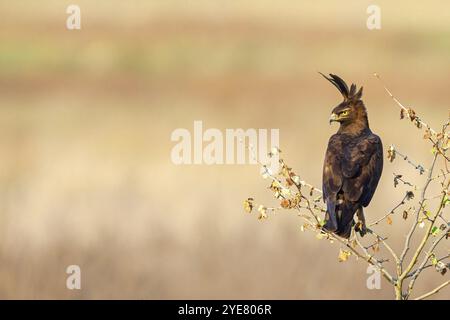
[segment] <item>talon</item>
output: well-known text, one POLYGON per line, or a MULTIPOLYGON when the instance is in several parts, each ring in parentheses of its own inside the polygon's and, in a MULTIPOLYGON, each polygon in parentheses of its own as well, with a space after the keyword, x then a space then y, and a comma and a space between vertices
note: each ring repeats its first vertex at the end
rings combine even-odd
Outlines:
POLYGON ((357 224, 356 222, 355 228, 355 232, 359 232, 360 236, 363 237, 365 237, 363 236, 367 233, 367 229, 365 225, 366 224, 363 224, 360 220, 357 224))

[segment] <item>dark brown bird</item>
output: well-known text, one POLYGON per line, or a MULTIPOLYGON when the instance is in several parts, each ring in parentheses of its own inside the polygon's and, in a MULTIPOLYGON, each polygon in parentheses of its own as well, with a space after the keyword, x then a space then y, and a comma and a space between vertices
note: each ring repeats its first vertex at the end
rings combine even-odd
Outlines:
POLYGON ((339 77, 332 74, 328 77, 321 74, 339 90, 345 100, 334 108, 331 114, 330 123, 339 121, 340 125, 339 131, 329 139, 328 147, 326 152, 323 170, 323 197, 327 207, 324 229, 345 238, 350 238, 352 228, 355 223, 353 219, 355 213, 357 214, 359 221, 355 228, 363 236, 367 231, 364 217, 363 208, 368 206, 376 190, 383 169, 383 149, 381 139, 369 129, 367 111, 361 98, 363 87, 358 90, 353 83, 349 89, 346 83, 339 77))

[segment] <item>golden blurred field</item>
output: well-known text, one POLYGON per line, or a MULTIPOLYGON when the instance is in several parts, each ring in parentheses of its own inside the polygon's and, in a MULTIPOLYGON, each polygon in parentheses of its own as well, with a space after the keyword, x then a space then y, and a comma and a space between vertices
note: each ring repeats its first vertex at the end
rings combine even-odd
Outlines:
MULTIPOLYGON (((371 1, 315 1, 208 1, 204 0, 136 1, 75 1, 81 8, 82 30, 69 32, 65 26, 67 1, 0 1, 0 298, 165 299, 217 298, 252 299, 392 299, 393 291, 383 282, 381 291, 366 289, 366 264, 358 262, 337 263, 338 245, 333 246, 299 230, 301 220, 292 213, 281 214, 262 223, 242 210, 242 200, 251 195, 268 204, 273 200, 255 165, 175 166, 170 159, 170 133, 179 127, 192 130, 193 120, 202 120, 205 128, 280 128, 281 147, 286 161, 306 180, 320 187, 322 163, 328 137, 338 128, 327 124, 330 111, 342 98, 316 71, 335 73, 363 87, 372 130, 380 135, 386 148, 391 142, 425 165, 430 161, 430 147, 422 138, 422 134, 405 121, 399 121, 399 111, 372 73, 379 72, 402 103, 411 106, 436 128, 447 118, 450 104, 450 2, 435 0, 420 2, 381 0, 382 30, 368 31, 366 10, 371 1), (66 266, 73 264, 80 265, 82 272, 82 291, 66 290, 66 266)), ((404 189, 393 189, 392 171, 411 175, 411 179, 423 179, 398 160, 392 164, 386 161, 380 186, 366 213, 368 221, 384 215, 403 195, 404 189)), ((381 226, 399 250, 407 227, 400 217, 394 217, 393 226, 381 226)), ((417 283, 417 294, 442 282, 442 276, 432 273, 417 283)), ((436 298, 449 298, 449 290, 440 293, 436 298)))

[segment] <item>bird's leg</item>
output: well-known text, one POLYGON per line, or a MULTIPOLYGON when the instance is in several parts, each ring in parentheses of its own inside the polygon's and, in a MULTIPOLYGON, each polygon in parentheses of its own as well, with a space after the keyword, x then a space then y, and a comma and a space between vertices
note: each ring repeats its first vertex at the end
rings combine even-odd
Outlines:
POLYGON ((360 206, 357 210, 356 214, 358 218, 358 222, 355 227, 355 231, 360 233, 361 237, 363 237, 367 232, 367 230, 362 206, 361 208, 360 206))

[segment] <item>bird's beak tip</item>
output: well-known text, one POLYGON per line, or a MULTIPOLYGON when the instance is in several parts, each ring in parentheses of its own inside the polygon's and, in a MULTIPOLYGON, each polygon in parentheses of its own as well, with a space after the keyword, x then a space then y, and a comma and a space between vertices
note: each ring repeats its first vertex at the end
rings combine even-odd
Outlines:
POLYGON ((332 122, 337 121, 337 115, 338 114, 332 113, 329 119, 329 124, 331 125, 332 122))

